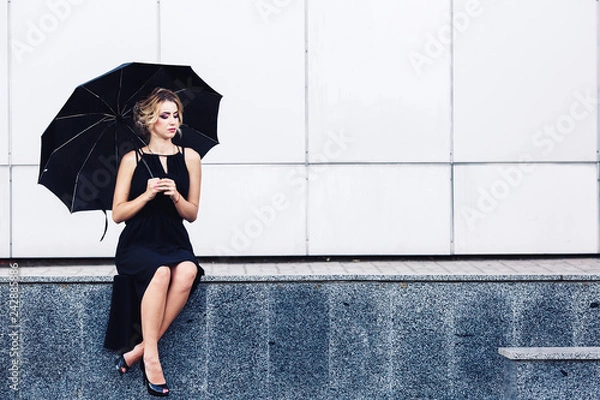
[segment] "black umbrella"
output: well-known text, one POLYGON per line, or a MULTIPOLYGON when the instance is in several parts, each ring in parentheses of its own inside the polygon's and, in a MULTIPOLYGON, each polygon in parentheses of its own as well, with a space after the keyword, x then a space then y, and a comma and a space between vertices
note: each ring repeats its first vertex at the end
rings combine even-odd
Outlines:
POLYGON ((86 210, 111 210, 117 169, 122 156, 131 150, 144 146, 143 140, 138 136, 132 116, 132 108, 138 100, 150 94, 156 86, 172 90, 178 94, 184 106, 184 123, 181 127, 182 137, 174 139, 174 143, 195 149, 202 157, 217 143, 217 118, 221 95, 209 86, 188 66, 136 63, 127 63, 76 88, 61 110, 42 135, 39 183, 47 187, 67 206, 71 213, 86 210))

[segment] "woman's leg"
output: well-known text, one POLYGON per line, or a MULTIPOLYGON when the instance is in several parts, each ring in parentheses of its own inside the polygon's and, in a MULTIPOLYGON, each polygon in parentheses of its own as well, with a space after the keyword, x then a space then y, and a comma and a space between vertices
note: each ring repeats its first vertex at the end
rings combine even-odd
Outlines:
MULTIPOLYGON (((187 261, 179 264, 171 269, 171 280, 166 299, 163 318, 159 331, 158 338, 162 337, 168 328, 186 304, 194 281, 199 270, 194 263, 187 261)), ((124 354, 127 364, 131 366, 140 360, 144 353, 145 340, 135 347, 129 352, 124 354)))
POLYGON ((168 291, 165 311, 160 331, 162 336, 184 307, 188 299, 198 271, 197 267, 193 262, 185 261, 172 268, 171 284, 168 291))
POLYGON ((158 343, 162 322, 164 318, 168 291, 171 279, 171 268, 164 266, 157 269, 145 292, 141 302, 141 317, 142 333, 144 340, 144 361, 146 373, 149 381, 155 384, 164 384, 165 380, 160 363, 158 351, 158 343))

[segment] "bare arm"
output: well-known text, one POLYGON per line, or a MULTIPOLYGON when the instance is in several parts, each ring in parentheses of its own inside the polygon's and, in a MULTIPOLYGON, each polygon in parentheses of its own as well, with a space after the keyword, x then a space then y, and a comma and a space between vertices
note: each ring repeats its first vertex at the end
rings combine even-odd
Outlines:
POLYGON ((113 199, 112 216, 113 220, 117 223, 125 221, 131 218, 136 214, 144 207, 146 203, 153 199, 160 190, 157 188, 158 178, 149 179, 146 191, 131 201, 128 200, 130 191, 133 174, 137 164, 135 151, 131 151, 122 158, 118 171, 113 199))

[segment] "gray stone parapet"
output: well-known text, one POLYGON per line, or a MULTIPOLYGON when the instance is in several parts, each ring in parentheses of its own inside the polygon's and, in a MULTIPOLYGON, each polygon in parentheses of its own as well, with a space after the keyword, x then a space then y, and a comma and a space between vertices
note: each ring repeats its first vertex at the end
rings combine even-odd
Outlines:
MULTIPOLYGON (((478 399, 504 399, 505 361, 513 363, 498 353, 498 347, 587 347, 600 345, 600 263, 593 257, 554 259, 461 260, 415 259, 312 262, 201 262, 207 274, 160 344, 163 364, 174 399, 478 399)), ((10 392, 8 379, 2 392, 21 399, 129 399, 146 398, 138 367, 121 378, 111 366, 117 355, 102 348, 110 301, 110 291, 114 267, 109 262, 73 265, 43 265, 29 261, 18 261, 18 324, 12 324, 6 312, 0 321, 0 361, 8 378, 13 360, 17 363, 18 392, 10 392)), ((0 303, 8 308, 14 276, 8 266, 0 268, 0 303)), ((563 379, 554 388, 558 399, 568 385, 563 379)))

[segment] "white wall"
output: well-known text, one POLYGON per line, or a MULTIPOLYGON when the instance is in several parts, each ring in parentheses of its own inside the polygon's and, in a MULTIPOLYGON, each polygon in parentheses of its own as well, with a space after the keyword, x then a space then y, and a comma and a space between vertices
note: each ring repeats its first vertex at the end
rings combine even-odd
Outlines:
MULTIPOLYGON (((8 46, 0 46, 0 59, 6 60, 0 64, 0 184, 2 189, 0 192, 0 257, 5 258, 10 257, 10 195, 9 162, 8 149, 9 151, 8 118, 8 65, 7 61, 8 46)), ((0 5, 0 21, 7 21, 8 3, 3 1, 0 5)), ((8 29, 0 29, 0 43, 8 43, 8 29)))
POLYGON ((127 61, 188 64, 223 96, 219 124, 220 144, 205 157, 200 219, 188 226, 197 255, 264 255, 562 253, 597 253, 598 245, 598 13, 596 2, 561 0, 434 0, 424 3, 418 0, 249 0, 131 0, 32 0, 3 2, 0 8, 0 42, 11 44, 0 48, 0 186, 0 257, 111 257, 121 228, 110 221, 108 236, 100 243, 104 220, 101 211, 71 214, 46 188, 36 184, 41 134, 76 86, 127 61))

